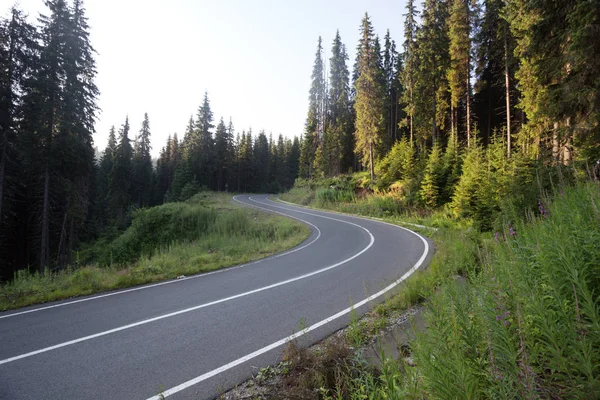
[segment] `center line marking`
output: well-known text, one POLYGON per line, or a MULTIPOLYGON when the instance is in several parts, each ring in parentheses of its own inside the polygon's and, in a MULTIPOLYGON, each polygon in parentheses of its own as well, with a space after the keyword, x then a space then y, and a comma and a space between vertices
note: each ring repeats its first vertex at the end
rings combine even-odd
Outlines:
MULTIPOLYGON (((146 400, 160 400, 175 394, 204 381, 223 372, 235 367, 263 354, 275 349, 283 345, 347 314, 388 292, 412 275, 415 271, 419 269, 424 262, 429 252, 429 244, 423 236, 404 227, 381 221, 374 221, 374 222, 392 226, 412 233, 422 240, 424 247, 424 251, 422 255, 415 265, 397 280, 380 291, 366 298, 353 306, 347 308, 327 318, 316 323, 309 327, 244 356, 239 358, 224 365, 174 387, 163 392, 158 395, 149 398, 146 400)), ((276 207, 278 208, 287 209, 284 207, 276 207)), ((295 210, 286 209, 290 212, 295 210)), ((297 211, 303 213, 310 214, 302 211, 297 211)), ((250 198, 251 201, 255 201, 250 198)))
MULTIPOLYGON (((301 212, 304 214, 337 221, 358 227, 365 231, 370 236, 370 241, 368 245, 360 251, 352 256, 342 261, 324 268, 293 278, 282 281, 256 289, 210 302, 178 311, 155 317, 112 329, 87 336, 44 348, 27 353, 5 359, 0 361, 0 365, 5 364, 36 355, 90 340, 132 328, 200 309, 239 298, 271 289, 310 277, 327 271, 340 266, 360 256, 373 246, 375 239, 369 230, 355 223, 311 213, 301 212)), ((263 207, 252 206, 258 208, 263 207)), ((268 210, 272 212, 277 211, 268 210)), ((240 201, 234 198, 238 202, 240 201)), ((309 222, 303 221, 309 224, 309 222)))

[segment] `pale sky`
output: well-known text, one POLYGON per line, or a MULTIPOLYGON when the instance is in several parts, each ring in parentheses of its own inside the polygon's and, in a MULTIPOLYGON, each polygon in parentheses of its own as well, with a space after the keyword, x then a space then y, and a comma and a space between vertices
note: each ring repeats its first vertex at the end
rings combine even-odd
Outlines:
MULTIPOLYGON (((98 103, 101 110, 96 124, 95 147, 105 148, 110 125, 119 127, 129 115, 133 138, 139 130, 145 111, 150 115, 153 155, 157 156, 168 135, 177 132, 181 140, 190 116, 195 114, 207 89, 216 124, 222 115, 227 122, 231 116, 236 131, 251 128, 255 133, 261 130, 290 137, 302 134, 307 111, 310 77, 317 45, 318 36, 322 36, 328 65, 332 41, 338 28, 349 53, 349 69, 353 66, 362 15, 368 11, 376 32, 382 39, 388 28, 400 52, 406 1, 312 0, 289 1, 263 0, 88 0, 83 2, 87 10, 92 44, 97 51, 97 85, 101 92, 98 103)), ((34 20, 40 12, 48 14, 43 0, 20 0, 16 3, 34 20)), ((13 0, 1 0, 0 13, 6 16, 13 0)))

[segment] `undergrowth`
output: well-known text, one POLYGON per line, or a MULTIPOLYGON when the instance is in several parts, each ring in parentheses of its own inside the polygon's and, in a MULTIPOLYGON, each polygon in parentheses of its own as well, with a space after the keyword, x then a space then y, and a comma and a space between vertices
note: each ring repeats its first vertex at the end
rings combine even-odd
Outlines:
MULTIPOLYGON (((357 355, 348 356, 334 366, 332 381, 321 381, 311 387, 321 399, 413 399, 546 398, 600 398, 600 254, 600 191, 597 184, 585 183, 570 187, 563 187, 539 197, 537 209, 518 213, 508 205, 489 226, 495 231, 481 233, 466 219, 456 220, 447 209, 422 214, 414 213, 383 215, 385 220, 398 223, 411 222, 439 228, 435 231, 423 232, 434 239, 437 248, 435 257, 427 270, 417 272, 404 284, 400 292, 376 307, 373 312, 383 317, 421 302, 426 304, 428 328, 411 343, 410 365, 404 360, 385 358, 381 368, 376 370, 362 362, 357 355)), ((370 206, 367 199, 355 199, 349 203, 321 202, 319 207, 348 212, 359 210, 362 215, 381 216, 382 212, 370 206)), ((347 329, 346 345, 354 347, 364 341, 365 330, 358 320, 347 329)), ((307 198, 311 187, 298 187, 291 196, 307 198)))
POLYGON ((308 236, 309 228, 294 220, 231 204, 230 196, 214 193, 200 193, 184 203, 171 203, 156 207, 137 211, 134 215, 132 225, 124 232, 112 240, 103 239, 83 249, 78 256, 78 265, 64 270, 42 275, 24 270, 19 271, 13 280, 0 287, 0 311, 43 302, 100 292, 210 271, 246 262, 267 256, 295 246, 308 236))

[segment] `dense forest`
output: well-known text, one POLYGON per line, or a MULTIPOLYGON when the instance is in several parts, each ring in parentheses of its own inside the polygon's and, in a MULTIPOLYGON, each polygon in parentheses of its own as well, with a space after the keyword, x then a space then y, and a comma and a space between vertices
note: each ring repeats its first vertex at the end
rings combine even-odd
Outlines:
POLYGON ((263 131, 253 135, 251 130, 235 133, 231 120, 226 125, 222 117, 216 125, 206 93, 196 116, 192 116, 181 141, 175 133, 162 148, 158 161, 151 158, 150 123, 147 114, 137 134, 133 134, 127 117, 119 129, 111 128, 107 147, 98 160, 95 156, 93 139, 94 125, 98 115, 95 58, 95 51, 89 40, 89 29, 82 1, 49 0, 45 2, 49 14, 39 16, 37 25, 30 24, 25 14, 14 6, 7 18, 0 19, 0 280, 11 279, 16 270, 23 268, 43 272, 65 267, 74 261, 74 252, 80 242, 92 240, 100 235, 124 229, 130 222, 133 209, 184 200, 203 189, 246 192, 276 192, 291 187, 298 172, 300 146, 298 138, 268 137, 263 131))
POLYGON ((339 34, 333 39, 329 78, 325 76, 322 44, 319 38, 310 91, 310 102, 302 148, 300 172, 304 178, 327 176, 364 168, 369 170, 372 180, 388 172, 384 165, 376 175, 377 164, 392 152, 400 151, 403 138, 413 151, 416 158, 451 152, 463 153, 468 149, 503 141, 506 159, 517 157, 563 165, 596 160, 600 157, 600 83, 597 70, 600 65, 600 43, 595 37, 598 31, 598 5, 592 2, 576 1, 563 4, 520 0, 508 1, 426 0, 418 12, 413 0, 408 0, 404 23, 404 41, 400 53, 388 31, 382 41, 376 36, 368 14, 362 20, 356 58, 351 76, 347 64, 348 56, 339 34))
POLYGON ((563 3, 522 0, 427 0, 419 7, 408 0, 404 18, 398 17, 398 26, 404 25, 404 39, 399 47, 388 33, 380 40, 367 13, 361 22, 356 57, 351 72, 347 49, 338 33, 333 40, 328 69, 319 37, 309 93, 309 107, 303 137, 291 139, 246 131, 235 133, 232 122, 215 121, 207 93, 180 140, 176 133, 168 139, 156 161, 151 159, 150 122, 147 114, 137 134, 132 133, 127 117, 119 129, 111 128, 107 149, 96 158, 93 143, 94 124, 98 114, 95 57, 82 0, 47 0, 48 16, 41 15, 34 26, 17 7, 0 24, 0 279, 10 279, 18 268, 44 271, 71 265, 77 244, 128 226, 133 209, 186 199, 203 189, 248 192, 277 192, 292 187, 296 178, 332 177, 347 172, 368 171, 368 189, 394 192, 401 205, 431 208, 449 205, 457 216, 474 218, 480 228, 490 229, 490 215, 509 194, 523 201, 520 207, 536 205, 524 193, 540 179, 540 168, 564 170, 561 174, 592 174, 600 154, 600 43, 597 39, 600 5, 581 0, 563 3))
POLYGON ((480 230, 490 230, 498 211, 505 206, 519 211, 538 210, 539 194, 561 179, 565 182, 584 177, 600 179, 600 74, 600 43, 597 39, 600 7, 598 3, 583 1, 559 3, 518 0, 511 1, 425 0, 418 12, 413 0, 408 0, 404 18, 404 39, 401 53, 388 32, 381 42, 367 13, 362 20, 353 73, 349 73, 347 52, 338 32, 333 41, 329 76, 325 77, 322 43, 319 38, 312 76, 308 113, 300 160, 300 177, 312 180, 333 177, 341 172, 368 171, 368 176, 350 185, 331 179, 328 185, 350 197, 359 189, 381 194, 396 202, 394 208, 432 209, 443 206, 457 217, 471 218, 480 230))

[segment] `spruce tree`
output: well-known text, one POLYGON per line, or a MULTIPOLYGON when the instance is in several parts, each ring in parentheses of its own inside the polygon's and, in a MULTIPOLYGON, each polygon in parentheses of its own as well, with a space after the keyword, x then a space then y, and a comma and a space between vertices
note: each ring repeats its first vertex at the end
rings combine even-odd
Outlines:
POLYGON ((309 92, 309 107, 307 119, 305 125, 305 131, 304 140, 302 146, 300 164, 301 162, 300 173, 302 177, 311 177, 313 174, 314 162, 317 149, 320 145, 325 126, 325 119, 326 89, 324 78, 324 68, 322 54, 322 40, 319 36, 316 55, 311 78, 312 83, 309 92))
POLYGON ((329 136, 324 144, 327 148, 328 171, 327 175, 335 175, 341 172, 347 172, 354 166, 354 126, 352 106, 350 99, 349 71, 346 63, 348 59, 345 47, 342 42, 339 31, 337 31, 332 47, 332 56, 330 60, 330 81, 328 109, 329 120, 328 127, 329 136))
POLYGON ((154 195, 154 204, 158 205, 164 202, 170 187, 170 163, 172 139, 171 135, 169 135, 165 146, 163 146, 160 152, 156 167, 156 179, 153 193, 154 195))
POLYGON ((152 198, 153 174, 152 160, 150 152, 151 148, 150 139, 150 128, 148 115, 145 113, 141 129, 136 139, 133 156, 133 199, 138 207, 144 207, 150 205, 152 198))
POLYGON ((420 198, 425 205, 432 208, 437 207, 440 203, 441 192, 442 192, 444 186, 443 177, 444 173, 443 169, 444 167, 441 155, 442 154, 440 145, 437 144, 433 146, 429 155, 427 164, 419 193, 420 198))
POLYGON ((414 129, 421 149, 429 139, 432 143, 437 139, 445 125, 449 103, 448 90, 448 85, 446 73, 450 65, 448 32, 447 28, 448 12, 448 4, 436 0, 426 0, 422 13, 422 25, 417 33, 416 50, 418 67, 415 76, 413 96, 414 108, 414 129))
POLYGON ((406 115, 406 119, 403 123, 404 126, 408 126, 409 136, 409 141, 412 147, 414 138, 414 116, 415 112, 414 93, 417 65, 416 43, 417 29, 417 25, 416 18, 418 14, 414 6, 414 0, 408 0, 407 5, 407 13, 405 14, 404 35, 403 51, 402 58, 404 62, 404 67, 400 75, 400 79, 404 90, 401 97, 400 102, 404 105, 403 109, 406 115))
POLYGON ((371 180, 375 179, 374 163, 377 157, 376 152, 381 142, 381 137, 385 128, 384 109, 384 88, 381 81, 382 71, 381 73, 380 57, 377 53, 376 41, 373 35, 373 29, 368 14, 365 14, 361 26, 360 52, 361 56, 358 63, 359 75, 356 84, 356 98, 354 106, 356 114, 356 151, 361 157, 362 163, 369 168, 371 180))
POLYGON ((98 205, 98 216, 101 226, 105 227, 108 223, 109 196, 110 180, 115 158, 117 151, 117 146, 115 128, 113 125, 109 132, 109 136, 107 145, 100 159, 100 163, 97 175, 97 186, 96 201, 98 205))
POLYGON ((453 141, 457 132, 458 120, 456 117, 460 100, 464 101, 465 107, 465 119, 467 146, 470 147, 471 141, 471 88, 470 84, 471 70, 470 66, 471 62, 471 40, 470 36, 471 28, 471 18, 472 11, 470 8, 469 0, 453 0, 448 25, 449 25, 450 53, 450 67, 448 70, 448 80, 451 96, 451 136, 453 141))
POLYGON ((399 121, 398 109, 399 101, 399 96, 401 91, 399 77, 399 69, 401 66, 398 53, 397 54, 395 41, 391 37, 388 29, 384 38, 383 61, 383 72, 385 84, 386 100, 386 107, 385 111, 386 119, 386 125, 384 139, 383 153, 387 153, 398 138, 397 130, 399 121))
POLYGON ((214 141, 212 131, 214 127, 213 122, 213 114, 211 110, 207 92, 205 92, 204 99, 202 105, 198 110, 191 153, 191 170, 197 181, 201 186, 205 186, 209 188, 214 188, 213 179, 216 167, 214 160, 214 141))
POLYGON ((226 127, 223 118, 221 118, 217 126, 215 136, 215 159, 217 179, 216 180, 217 184, 216 188, 220 191, 225 190, 225 185, 229 178, 231 161, 229 137, 228 129, 226 127))
POLYGON ((64 0, 50 0, 45 2, 51 14, 40 18, 41 47, 39 60, 24 90, 22 126, 24 143, 30 143, 25 162, 32 181, 39 189, 40 196, 30 200, 35 204, 40 224, 40 251, 37 255, 41 273, 48 267, 52 253, 57 254, 57 263, 62 266, 70 260, 71 249, 77 238, 77 230, 84 221, 87 209, 88 179, 93 167, 94 155, 92 136, 97 107, 96 102, 98 91, 94 83, 95 71, 94 51, 89 42, 88 26, 81 1, 75 1, 73 8, 69 8, 64 0), (57 240, 51 244, 51 231, 57 240), (57 202, 51 203, 51 199, 61 199, 57 202))
POLYGON ((17 135, 19 127, 18 123, 22 110, 21 94, 25 89, 26 81, 34 68, 37 55, 36 30, 32 25, 28 24, 22 11, 13 6, 10 11, 10 19, 0 19, 0 228, 3 222, 5 211, 5 197, 9 199, 14 198, 17 190, 13 176, 17 175, 22 168, 17 164, 18 152, 25 149, 18 148, 17 135))
POLYGON ((112 217, 118 226, 124 227, 126 213, 132 198, 132 189, 131 180, 132 174, 132 158, 133 152, 129 137, 129 133, 130 127, 128 117, 119 131, 119 140, 114 158, 114 162, 110 177, 109 186, 109 205, 112 217))

